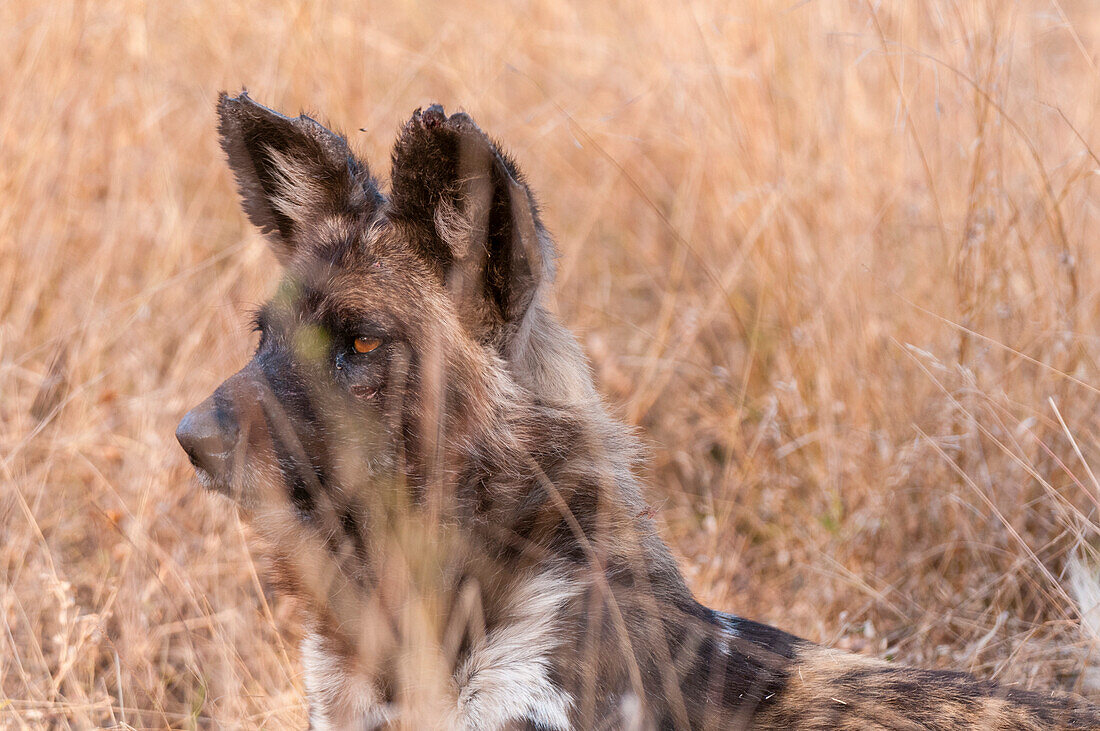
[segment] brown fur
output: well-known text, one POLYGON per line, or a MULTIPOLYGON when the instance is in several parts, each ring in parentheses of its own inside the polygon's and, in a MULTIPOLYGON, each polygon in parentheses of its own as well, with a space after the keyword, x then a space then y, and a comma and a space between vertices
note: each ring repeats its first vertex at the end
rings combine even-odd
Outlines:
POLYGON ((1057 728, 1094 728, 1097 722, 1095 709, 1076 698, 1063 694, 1042 695, 999 686, 963 673, 926 671, 895 666, 879 661, 815 646, 808 646, 800 652, 788 672, 788 681, 784 692, 764 704, 753 719, 755 727, 769 729, 955 729, 962 728, 1035 730, 1057 728))
POLYGON ((779 630, 705 608, 694 600, 647 512, 633 470, 636 452, 630 432, 606 414, 576 341, 542 304, 553 277, 553 248, 526 183, 513 162, 464 114, 446 116, 438 106, 413 115, 396 143, 388 198, 342 139, 307 117, 286 118, 242 96, 219 100, 222 140, 251 220, 268 236, 288 272, 278 292, 257 317, 262 340, 252 361, 184 419, 177 434, 206 484, 233 497, 269 547, 279 587, 300 599, 309 636, 303 652, 315 724, 327 727, 440 724, 458 728, 1005 728, 1092 727, 1100 721, 1097 710, 1073 698, 1022 693, 963 675, 902 668, 817 647, 779 630))

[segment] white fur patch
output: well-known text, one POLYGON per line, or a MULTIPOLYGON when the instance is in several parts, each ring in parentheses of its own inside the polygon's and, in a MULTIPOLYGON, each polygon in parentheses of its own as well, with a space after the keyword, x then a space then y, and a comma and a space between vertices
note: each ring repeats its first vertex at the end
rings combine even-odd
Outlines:
POLYGON ((342 658, 325 648, 323 638, 315 633, 308 633, 301 643, 301 654, 306 690, 310 705, 310 726, 317 731, 326 731, 351 727, 358 729, 372 729, 380 727, 392 718, 385 705, 379 702, 369 683, 354 676, 342 658))
POLYGON ((461 259, 468 253, 474 233, 474 225, 469 216, 448 200, 444 199, 438 203, 434 216, 434 222, 439 235, 452 249, 456 258, 461 259))
MULTIPOLYGON (((551 656, 562 643, 562 609, 581 593, 581 585, 557 572, 545 572, 521 583, 509 602, 511 608, 506 618, 479 642, 454 677, 458 692, 457 707, 447 727, 472 731, 489 731, 506 727, 511 721, 530 720, 555 731, 572 731, 570 716, 575 700, 551 681, 551 656)), ((310 632, 302 642, 301 653, 312 728, 322 731, 347 728, 374 729, 395 718, 391 709, 382 703, 366 679, 357 677, 345 659, 326 647, 324 637, 310 632)), ((631 718, 630 702, 624 702, 624 717, 631 718)))
POLYGON ((739 637, 739 632, 736 624, 739 620, 739 618, 725 613, 718 613, 718 619, 723 628, 724 632, 730 637, 739 637))
POLYGON ((637 695, 633 692, 629 692, 620 697, 618 704, 622 731, 643 731, 646 727, 646 722, 643 705, 637 695))
POLYGON ((458 718, 465 729, 497 729, 514 720, 531 720, 549 728, 567 731, 572 728, 569 717, 574 702, 571 696, 554 685, 550 678, 551 656, 561 643, 560 615, 564 605, 580 593, 581 587, 575 582, 555 572, 546 572, 522 584, 511 599, 512 610, 509 619, 488 633, 455 675, 459 693, 458 718))
POLYGON ((1082 555, 1075 555, 1069 560, 1067 567, 1070 589, 1081 617, 1081 629, 1085 635, 1087 651, 1086 655, 1089 659, 1084 672, 1084 686, 1089 690, 1100 688, 1100 665, 1096 660, 1097 652, 1100 648, 1100 569, 1095 564, 1091 564, 1082 555))
POLYGON ((316 183, 312 180, 308 170, 291 157, 272 147, 268 147, 266 151, 271 161, 270 173, 275 180, 275 190, 270 197, 272 205, 282 214, 295 221, 307 220, 324 202, 319 196, 316 183))

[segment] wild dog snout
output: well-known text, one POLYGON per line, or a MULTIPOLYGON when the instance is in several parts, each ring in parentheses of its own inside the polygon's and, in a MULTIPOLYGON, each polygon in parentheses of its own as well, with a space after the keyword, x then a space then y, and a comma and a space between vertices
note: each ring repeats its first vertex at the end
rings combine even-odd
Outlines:
POLYGON ((215 393, 185 415, 176 429, 176 437, 194 466, 215 480, 227 478, 232 466, 233 456, 239 437, 239 425, 215 393))

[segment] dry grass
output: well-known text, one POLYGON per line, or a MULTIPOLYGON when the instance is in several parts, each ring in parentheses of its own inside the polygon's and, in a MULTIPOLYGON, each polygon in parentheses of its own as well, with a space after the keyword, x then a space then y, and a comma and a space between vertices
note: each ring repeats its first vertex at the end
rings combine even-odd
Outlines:
POLYGON ((809 638, 934 667, 959 667, 1032 687, 1068 687, 1097 696, 1098 616, 1083 624, 1074 596, 1094 602, 1097 532, 1100 381, 1100 182, 1100 18, 1089 0, 940 2, 563 3, 535 0, 487 12, 472 3, 226 3, 0 2, 0 618, 0 726, 304 726, 305 712, 289 609, 264 591, 242 527, 224 503, 199 491, 171 434, 181 414, 245 361, 253 344, 244 312, 273 286, 273 260, 240 212, 213 132, 215 92, 246 85, 262 103, 320 111, 383 171, 394 132, 412 109, 433 100, 468 110, 518 156, 536 187, 563 253, 558 307, 591 353, 602 391, 652 445, 652 499, 697 593, 710 604, 778 624, 809 638))

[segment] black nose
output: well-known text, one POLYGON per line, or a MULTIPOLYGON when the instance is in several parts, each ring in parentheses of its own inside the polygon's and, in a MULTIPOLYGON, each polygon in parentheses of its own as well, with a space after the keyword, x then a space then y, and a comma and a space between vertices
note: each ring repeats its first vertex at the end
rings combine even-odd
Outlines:
POLYGON ((226 477, 232 462, 232 456, 238 440, 238 431, 235 421, 225 408, 220 407, 212 396, 185 414, 176 430, 176 438, 189 457, 193 465, 215 477, 226 477))

